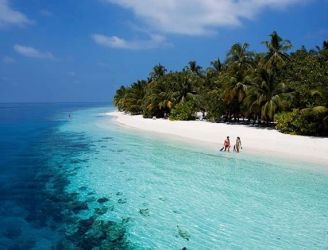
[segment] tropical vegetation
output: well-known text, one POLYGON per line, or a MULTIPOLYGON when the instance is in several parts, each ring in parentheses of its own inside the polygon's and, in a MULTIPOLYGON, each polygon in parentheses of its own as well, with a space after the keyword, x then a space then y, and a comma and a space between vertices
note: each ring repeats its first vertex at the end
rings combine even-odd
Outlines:
POLYGON ((116 92, 114 103, 120 111, 126 112, 134 115, 142 115, 146 118, 168 118, 174 120, 187 120, 196 119, 197 112, 202 114, 206 120, 216 122, 240 122, 258 126, 275 126, 280 132, 295 134, 321 136, 328 136, 328 41, 324 41, 322 46, 309 50, 304 47, 290 52, 292 46, 291 42, 280 37, 276 31, 269 36, 269 41, 263 41, 265 52, 258 53, 250 50, 249 43, 237 43, 232 46, 222 63, 219 58, 211 62, 209 68, 203 68, 195 61, 191 61, 180 71, 169 71, 161 64, 155 65, 146 80, 139 80, 128 86, 121 86, 116 92))

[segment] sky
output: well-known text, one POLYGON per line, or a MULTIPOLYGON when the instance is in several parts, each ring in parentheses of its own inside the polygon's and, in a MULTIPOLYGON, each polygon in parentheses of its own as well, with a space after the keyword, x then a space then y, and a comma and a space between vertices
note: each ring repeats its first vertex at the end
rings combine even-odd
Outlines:
POLYGON ((307 48, 313 48, 328 39, 328 0, 115 0, 0 0, 0 102, 110 102, 117 88, 122 85, 127 85, 137 80, 147 78, 154 65, 161 63, 169 70, 180 70, 192 59, 205 68, 218 57, 223 61, 231 45, 238 42, 246 42, 250 44, 250 49, 256 51, 265 51, 262 41, 268 40, 271 33, 276 30, 280 36, 291 41, 295 50, 303 45, 307 48))

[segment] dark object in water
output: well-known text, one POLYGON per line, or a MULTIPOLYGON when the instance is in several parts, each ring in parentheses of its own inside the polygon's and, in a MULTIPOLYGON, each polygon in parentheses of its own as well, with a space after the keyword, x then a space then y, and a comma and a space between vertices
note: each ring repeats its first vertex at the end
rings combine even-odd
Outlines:
POLYGON ((118 201, 119 204, 123 204, 127 203, 127 199, 125 198, 120 198, 118 201))
POLYGON ((78 189, 81 191, 83 191, 87 190, 87 187, 86 186, 82 186, 78 189))
POLYGON ((139 209, 139 213, 144 216, 146 217, 150 216, 150 213, 148 208, 144 208, 146 209, 139 209))
POLYGON ((186 231, 180 228, 178 224, 177 227, 179 236, 187 240, 188 242, 190 238, 190 237, 189 233, 186 231))
POLYGON ((108 209, 107 207, 103 207, 101 208, 95 208, 95 213, 98 215, 102 215, 106 213, 107 213, 108 209))
POLYGON ((114 138, 112 137, 104 137, 101 139, 108 140, 112 140, 114 138))
POLYGON ((83 210, 88 210, 88 204, 85 202, 75 201, 77 202, 73 202, 71 205, 71 208, 72 210, 75 214, 83 210))
POLYGON ((99 203, 104 203, 108 201, 109 201, 109 199, 105 197, 101 197, 103 198, 100 198, 96 201, 99 203))

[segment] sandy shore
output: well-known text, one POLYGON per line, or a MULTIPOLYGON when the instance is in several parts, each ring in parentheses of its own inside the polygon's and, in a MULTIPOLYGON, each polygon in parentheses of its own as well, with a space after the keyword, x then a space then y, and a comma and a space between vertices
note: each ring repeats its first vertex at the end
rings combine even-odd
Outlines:
POLYGON ((234 125, 219 123, 212 123, 204 121, 172 121, 161 119, 145 119, 140 116, 133 116, 117 112, 111 112, 106 114, 113 117, 117 122, 126 126, 137 129, 159 133, 206 143, 211 147, 216 149, 222 147, 224 139, 229 135, 233 146, 237 136, 241 137, 243 152, 276 155, 281 157, 285 157, 296 160, 304 160, 310 162, 323 164, 328 166, 328 138, 320 138, 304 136, 300 136, 283 134, 273 129, 259 128, 250 127, 245 125, 234 125))

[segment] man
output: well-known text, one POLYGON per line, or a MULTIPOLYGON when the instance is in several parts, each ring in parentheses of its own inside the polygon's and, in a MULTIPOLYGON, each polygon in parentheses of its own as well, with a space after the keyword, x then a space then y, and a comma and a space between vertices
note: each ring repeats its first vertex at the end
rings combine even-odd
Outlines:
POLYGON ((229 153, 230 151, 230 140, 228 135, 227 137, 224 141, 224 151, 227 151, 227 149, 229 153))

